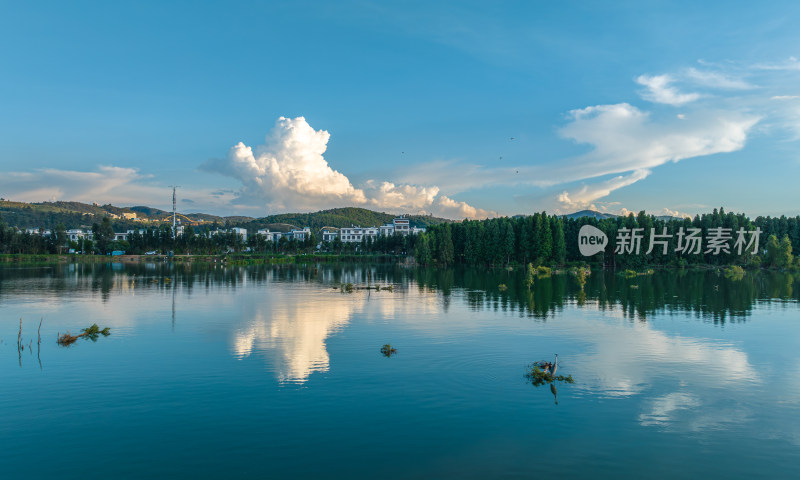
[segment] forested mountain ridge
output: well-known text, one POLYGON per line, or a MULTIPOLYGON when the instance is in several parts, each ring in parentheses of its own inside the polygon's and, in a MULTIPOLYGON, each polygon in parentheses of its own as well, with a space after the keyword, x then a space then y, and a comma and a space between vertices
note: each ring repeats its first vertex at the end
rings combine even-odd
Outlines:
MULTIPOLYGON (((112 218, 112 223, 116 231, 123 231, 171 221, 172 213, 167 211, 145 206, 119 207, 111 205, 92 205, 79 202, 50 202, 28 203, 3 200, 0 203, 0 216, 7 226, 23 229, 39 229, 52 230, 60 223, 68 229, 79 228, 90 228, 93 223, 100 223, 105 216, 120 217, 125 213, 137 213, 138 221, 128 220, 121 218, 112 218)), ((254 231, 264 228, 268 228, 274 231, 287 231, 293 227, 310 227, 314 232, 326 226, 340 228, 355 225, 364 227, 377 226, 392 222, 397 215, 352 207, 325 210, 311 213, 293 213, 279 214, 258 218, 239 216, 219 216, 202 213, 178 213, 179 224, 207 225, 215 227, 242 227, 254 231)), ((449 222, 449 220, 425 215, 413 215, 408 218, 412 226, 423 227, 449 222)))
MULTIPOLYGON (((390 223, 398 215, 372 211, 367 209, 352 207, 346 207, 319 211, 312 213, 292 213, 273 215, 253 220, 248 223, 242 223, 242 227, 255 231, 262 228, 270 228, 268 224, 286 224, 298 227, 310 227, 314 232, 324 227, 331 227, 340 228, 353 226, 370 227, 378 226, 390 223)), ((421 215, 413 215, 408 217, 412 226, 421 227, 436 225, 451 221, 446 219, 421 215)))

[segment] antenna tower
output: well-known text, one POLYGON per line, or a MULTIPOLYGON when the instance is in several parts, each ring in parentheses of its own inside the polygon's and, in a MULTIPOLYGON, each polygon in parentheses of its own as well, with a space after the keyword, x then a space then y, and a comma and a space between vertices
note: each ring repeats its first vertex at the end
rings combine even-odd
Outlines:
POLYGON ((172 226, 173 238, 177 238, 176 221, 176 188, 180 187, 178 186, 171 186, 173 189, 172 203, 173 207, 172 226))

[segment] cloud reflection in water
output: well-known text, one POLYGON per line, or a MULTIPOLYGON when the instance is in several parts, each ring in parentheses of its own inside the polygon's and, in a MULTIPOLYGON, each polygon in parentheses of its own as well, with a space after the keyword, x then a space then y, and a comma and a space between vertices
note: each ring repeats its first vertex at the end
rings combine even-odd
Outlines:
POLYGON ((355 296, 343 296, 326 295, 320 296, 308 295, 301 298, 290 299, 285 298, 280 302, 258 304, 247 325, 234 331, 232 350, 234 355, 240 358, 248 357, 255 352, 259 352, 267 356, 278 381, 304 383, 313 372, 327 372, 331 366, 326 344, 328 337, 348 325, 352 316, 363 309, 365 301, 355 296))

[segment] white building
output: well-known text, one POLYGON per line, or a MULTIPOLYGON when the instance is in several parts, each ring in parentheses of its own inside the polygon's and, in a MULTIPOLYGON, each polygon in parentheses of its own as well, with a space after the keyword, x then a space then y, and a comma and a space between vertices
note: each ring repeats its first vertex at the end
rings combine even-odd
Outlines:
POLYGON ((345 243, 361 242, 364 233, 362 227, 350 226, 352 227, 340 228, 340 237, 342 242, 345 243))
POLYGON ((365 239, 370 239, 375 240, 379 234, 379 227, 361 227, 354 226, 340 229, 340 238, 343 243, 358 243, 365 239))
POLYGON ((272 232, 268 229, 261 229, 257 231, 257 235, 265 236, 266 241, 271 241, 278 242, 283 234, 280 232, 272 232))
POLYGON ((93 233, 90 231, 85 231, 81 229, 71 229, 66 231, 67 236, 69 240, 74 241, 78 241, 82 239, 86 239, 93 240, 93 233))
POLYGON ((38 229, 29 228, 25 229, 26 233, 34 235, 40 235, 45 237, 49 237, 51 235, 51 231, 50 230, 38 229))
POLYGON ((233 227, 235 228, 231 228, 231 232, 235 233, 241 237, 242 241, 246 242, 247 240, 247 229, 242 228, 238 227, 233 227))
POLYGON ((305 227, 300 230, 294 229, 290 231, 288 235, 293 239, 299 241, 303 241, 311 236, 310 227, 305 227))
POLYGON ((322 241, 325 242, 332 242, 338 237, 339 233, 339 232, 327 228, 322 230, 322 241))
POLYGON ((208 232, 208 237, 210 238, 214 236, 223 235, 230 233, 234 233, 240 236, 243 241, 247 241, 247 230, 242 228, 235 227, 228 230, 221 230, 219 229, 208 232))
POLYGON ((379 227, 379 232, 380 236, 390 236, 394 235, 394 230, 395 232, 394 225, 392 224, 387 224, 379 227))
MULTIPOLYGON (((354 226, 340 229, 339 235, 343 243, 353 243, 360 242, 365 238, 370 238, 374 241, 378 236, 382 236, 403 235, 401 236, 414 235, 424 232, 425 228, 411 228, 409 219, 403 217, 399 217, 394 219, 392 223, 376 227, 360 227, 354 226)), ((323 241, 325 238, 325 233, 323 230, 323 241)))
POLYGON ((409 219, 404 217, 394 218, 393 222, 394 230, 394 234, 397 234, 405 236, 409 235, 411 232, 409 219))

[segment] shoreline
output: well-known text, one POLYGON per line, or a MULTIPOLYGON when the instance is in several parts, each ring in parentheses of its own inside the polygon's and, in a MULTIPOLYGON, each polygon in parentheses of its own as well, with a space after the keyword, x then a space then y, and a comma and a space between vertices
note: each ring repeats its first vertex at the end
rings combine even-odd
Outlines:
MULTIPOLYGON (((103 255, 61 254, 0 254, 0 264, 54 264, 77 263, 162 263, 169 262, 183 264, 201 263, 245 266, 250 265, 275 264, 340 263, 394 263, 410 266, 418 265, 413 256, 407 255, 378 254, 266 254, 233 253, 225 254, 175 255, 171 257, 164 255, 119 255, 115 256, 103 255)), ((706 264, 668 265, 661 264, 644 265, 632 271, 645 270, 709 270, 722 269, 738 266, 747 271, 760 270, 768 271, 776 269, 735 264, 706 264)), ((591 269, 608 270, 616 270, 596 263, 581 262, 556 266, 551 266, 553 273, 566 272, 576 267, 587 266, 591 269)), ((513 265, 485 266, 487 268, 502 269, 523 269, 526 265, 514 264, 513 265)), ((794 271, 794 269, 778 269, 782 271, 794 271)), ((623 272, 627 269, 615 269, 623 272)))

